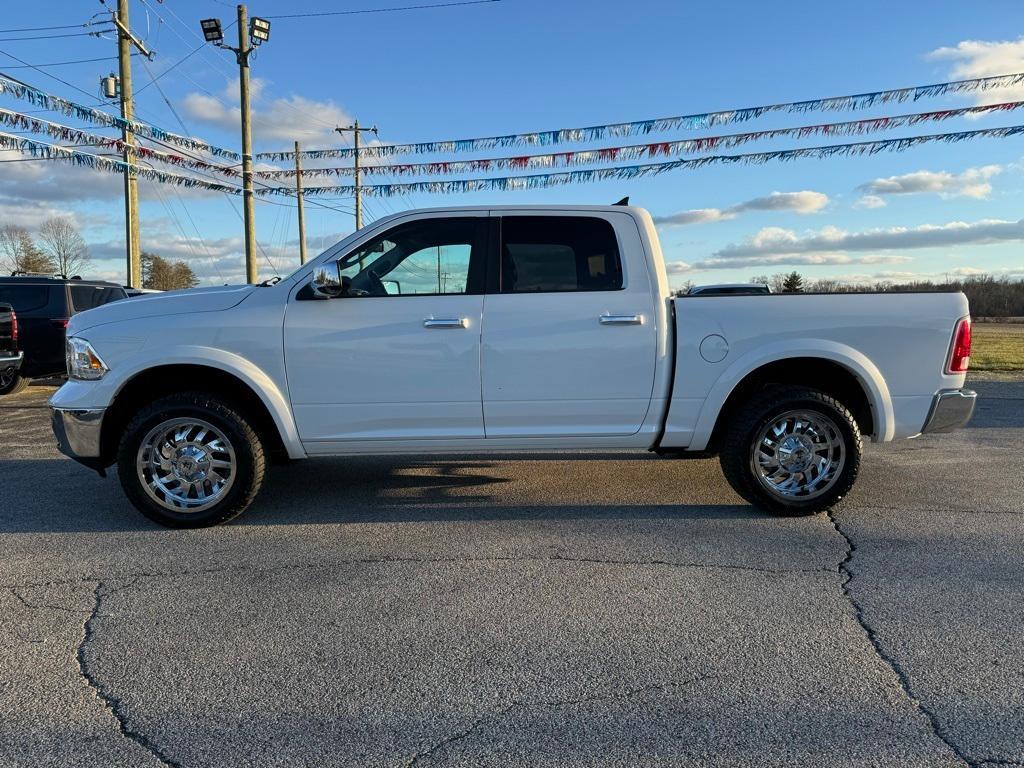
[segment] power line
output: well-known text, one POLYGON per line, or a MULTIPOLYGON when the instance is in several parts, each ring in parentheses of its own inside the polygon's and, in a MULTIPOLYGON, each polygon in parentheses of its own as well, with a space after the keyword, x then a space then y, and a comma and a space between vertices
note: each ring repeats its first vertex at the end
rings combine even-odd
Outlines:
POLYGON ((32 36, 7 38, 0 38, 0 42, 25 41, 45 40, 52 39, 78 37, 85 36, 98 37, 104 33, 113 32, 114 28, 109 28, 88 32, 59 34, 55 35, 32 36))
POLYGON ((372 14, 390 12, 431 9, 486 4, 498 2, 502 0, 461 0, 456 2, 449 2, 418 5, 402 6, 374 9, 367 9, 326 12, 318 12, 282 15, 273 15, 263 17, 270 19, 282 19, 339 16, 363 14, 372 14))
POLYGON ((57 30, 60 29, 69 29, 82 28, 91 26, 94 23, 92 21, 79 24, 50 26, 25 28, 16 28, 0 30, 0 34, 4 34, 20 32, 57 30))
MULTIPOLYGON (((118 58, 111 55, 107 57, 102 57, 55 62, 32 65, 17 65, 6 67, 6 69, 34 69, 60 66, 116 60, 118 58)), ((136 53, 132 53, 133 56, 139 55, 136 53)))
MULTIPOLYGON (((0 54, 16 61, 23 65, 39 72, 45 76, 57 81, 85 95, 99 104, 103 104, 102 100, 98 99, 94 93, 90 93, 79 87, 63 79, 46 72, 37 65, 32 64, 14 55, 0 49, 0 54)), ((22 81, 8 76, 9 79, 27 87, 32 87, 22 81)), ((0 75, 5 74, 0 71, 0 75)))

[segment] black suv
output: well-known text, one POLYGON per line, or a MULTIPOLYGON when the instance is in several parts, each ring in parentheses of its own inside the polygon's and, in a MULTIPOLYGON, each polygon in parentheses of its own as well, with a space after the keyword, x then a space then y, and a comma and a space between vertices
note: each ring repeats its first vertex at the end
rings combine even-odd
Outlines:
POLYGON ((12 377, 5 377, 0 386, 0 395, 18 391, 24 387, 29 379, 65 374, 65 331, 70 317, 76 313, 127 297, 125 289, 114 283, 100 281, 28 275, 16 275, 9 277, 0 277, 0 303, 10 304, 17 315, 19 346, 24 355, 20 371, 12 377))

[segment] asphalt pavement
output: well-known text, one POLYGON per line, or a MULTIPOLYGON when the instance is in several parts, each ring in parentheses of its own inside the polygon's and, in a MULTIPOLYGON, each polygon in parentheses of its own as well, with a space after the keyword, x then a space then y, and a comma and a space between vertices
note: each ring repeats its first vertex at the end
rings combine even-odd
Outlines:
POLYGON ((712 460, 680 461, 628 454, 326 459, 273 467, 258 503, 233 525, 198 532, 159 529, 129 507, 114 476, 104 480, 55 452, 42 385, 0 403, 0 766, 333 766, 1024 765, 1024 379, 974 382, 982 396, 972 426, 957 433, 869 447, 853 496, 831 514, 802 519, 772 519, 738 500, 712 460))

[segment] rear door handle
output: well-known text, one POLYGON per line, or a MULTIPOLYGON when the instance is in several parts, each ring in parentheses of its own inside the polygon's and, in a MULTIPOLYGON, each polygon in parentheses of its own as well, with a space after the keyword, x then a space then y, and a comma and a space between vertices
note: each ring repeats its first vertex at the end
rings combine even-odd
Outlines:
POLYGON ((604 314, 599 317, 599 320, 602 325, 640 325, 644 322, 642 315, 632 314, 634 315, 616 315, 604 314))
POLYGON ((467 328, 467 318, 425 318, 422 325, 426 328, 453 329, 458 328, 467 328))

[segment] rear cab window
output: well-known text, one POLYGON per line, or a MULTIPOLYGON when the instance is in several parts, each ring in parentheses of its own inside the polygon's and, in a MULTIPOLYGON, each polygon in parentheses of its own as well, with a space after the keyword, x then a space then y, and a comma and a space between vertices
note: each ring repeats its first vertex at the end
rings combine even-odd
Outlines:
POLYGON ((620 255, 614 228, 608 220, 592 216, 505 216, 501 218, 500 289, 501 293, 520 293, 622 290, 624 282, 620 255))

